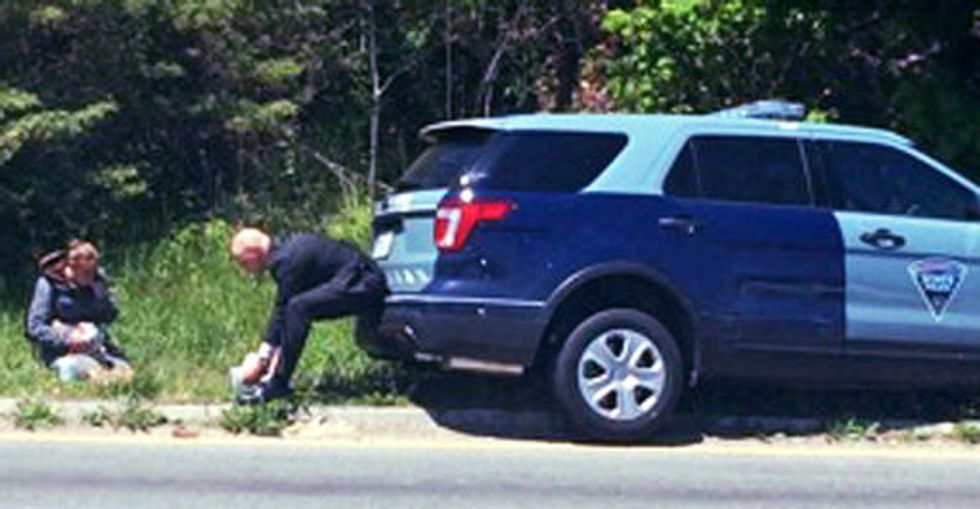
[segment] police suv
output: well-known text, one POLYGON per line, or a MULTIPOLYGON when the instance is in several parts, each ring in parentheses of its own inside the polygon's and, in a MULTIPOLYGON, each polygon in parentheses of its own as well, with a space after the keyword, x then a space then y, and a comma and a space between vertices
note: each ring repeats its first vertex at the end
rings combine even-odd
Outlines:
POLYGON ((422 135, 431 145, 406 172, 396 191, 376 204, 374 253, 393 290, 380 323, 358 323, 358 343, 373 355, 439 362, 445 367, 518 374, 531 369, 545 370, 561 405, 575 424, 598 437, 630 440, 648 433, 672 410, 683 389, 707 377, 859 384, 928 385, 980 382, 980 212, 978 187, 890 131, 801 121, 802 106, 766 100, 712 115, 531 115, 443 122, 423 129, 422 135))

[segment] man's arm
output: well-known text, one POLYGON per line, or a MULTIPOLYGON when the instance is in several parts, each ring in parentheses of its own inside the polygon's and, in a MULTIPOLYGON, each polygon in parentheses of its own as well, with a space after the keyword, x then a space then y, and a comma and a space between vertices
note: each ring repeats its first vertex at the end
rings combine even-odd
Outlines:
POLYGON ((281 336, 285 328, 285 317, 286 307, 293 295, 294 277, 293 273, 294 271, 289 259, 284 267, 279 267, 277 271, 272 274, 276 282, 277 288, 273 309, 267 325, 264 342, 272 347, 277 347, 281 345, 281 336))

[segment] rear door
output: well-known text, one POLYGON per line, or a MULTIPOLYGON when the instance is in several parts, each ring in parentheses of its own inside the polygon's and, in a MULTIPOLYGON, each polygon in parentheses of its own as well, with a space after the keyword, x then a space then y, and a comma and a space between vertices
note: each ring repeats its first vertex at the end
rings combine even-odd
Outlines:
POLYGON ((813 207, 810 180, 799 140, 791 137, 697 135, 689 138, 664 183, 664 191, 679 208, 668 216, 657 219, 660 228, 674 232, 673 241, 679 252, 686 253, 685 260, 699 276, 699 303, 711 333, 721 345, 745 350, 839 354, 843 337, 843 264, 839 233, 831 214, 813 207))
POLYGON ((919 154, 905 147, 848 141, 825 140, 812 143, 813 162, 826 193, 825 199, 839 222, 846 250, 846 345, 848 351, 862 352, 959 355, 969 350, 980 351, 980 226, 977 222, 977 195, 968 185, 919 154))
POLYGON ((489 129, 458 128, 436 133, 434 143, 416 159, 396 185, 396 191, 375 203, 373 256, 385 272, 388 284, 393 293, 420 292, 431 282, 438 253, 433 237, 435 214, 438 205, 450 186, 458 184, 457 179, 469 169, 482 154, 483 148, 495 132, 489 129))

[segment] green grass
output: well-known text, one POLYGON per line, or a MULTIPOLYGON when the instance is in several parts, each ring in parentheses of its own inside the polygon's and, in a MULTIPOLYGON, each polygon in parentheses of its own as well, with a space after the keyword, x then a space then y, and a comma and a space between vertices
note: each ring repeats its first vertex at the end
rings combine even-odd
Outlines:
MULTIPOLYGON (((113 278, 122 315, 114 327, 114 335, 130 356, 137 374, 131 384, 99 387, 81 383, 63 385, 31 356, 22 333, 23 309, 0 310, 0 395, 22 397, 41 395, 56 398, 100 397, 157 399, 177 402, 226 400, 229 396, 227 369, 240 362, 246 352, 258 346, 271 308, 275 285, 267 275, 256 278, 241 272, 228 256, 227 245, 233 230, 229 224, 218 220, 187 226, 154 245, 132 247, 108 257, 106 269, 113 278)), ((392 366, 373 361, 353 345, 350 320, 315 324, 294 382, 301 392, 313 398, 334 402, 399 403, 399 374, 392 366)), ((347 203, 339 214, 318 228, 365 245, 369 242, 370 210, 365 203, 347 203)))
POLYGON ((832 421, 827 424, 826 432, 829 439, 836 442, 851 441, 861 441, 874 440, 880 432, 880 423, 876 422, 853 418, 832 421))
POLYGON ((245 432, 255 435, 264 436, 279 436, 284 429, 294 422, 293 415, 296 410, 289 401, 274 401, 267 404, 248 406, 235 405, 223 411, 218 421, 220 427, 231 433, 238 434, 245 432))
POLYGON ((953 432, 953 438, 964 443, 975 444, 980 444, 980 423, 976 422, 961 422, 956 425, 953 432))
POLYGON ((44 399, 34 398, 20 401, 17 405, 14 417, 15 427, 32 431, 37 429, 54 427, 64 423, 64 420, 44 399))
POLYGON ((96 409, 83 415, 82 419, 83 423, 96 427, 111 427, 115 429, 125 428, 133 432, 139 431, 146 432, 153 428, 167 423, 167 418, 153 409, 151 405, 136 397, 130 397, 121 403, 118 408, 109 408, 101 405, 96 409))

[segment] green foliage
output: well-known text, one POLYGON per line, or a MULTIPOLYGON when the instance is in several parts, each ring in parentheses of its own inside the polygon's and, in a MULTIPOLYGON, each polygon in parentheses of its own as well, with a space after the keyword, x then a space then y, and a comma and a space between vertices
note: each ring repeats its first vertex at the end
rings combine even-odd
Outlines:
POLYGON ((173 3, 169 14, 173 17, 173 22, 177 28, 183 30, 219 28, 231 22, 236 13, 246 5, 245 0, 180 0, 173 3))
POLYGON ((17 403, 14 419, 15 427, 32 431, 41 428, 48 428, 57 426, 64 423, 63 418, 49 405, 43 399, 30 399, 22 400, 17 403))
POLYGON ((227 124, 228 128, 240 133, 259 132, 274 132, 284 129, 285 125, 297 115, 299 110, 297 105, 288 100, 278 100, 263 104, 257 104, 245 101, 238 109, 237 114, 230 119, 227 124))
POLYGON ((205 217, 254 222, 285 229, 322 226, 321 217, 340 208, 332 204, 341 193, 362 185, 369 162, 370 111, 379 107, 378 176, 393 181, 420 150, 419 127, 449 117, 549 108, 568 109, 577 79, 576 65, 587 45, 595 43, 600 2, 458 2, 450 6, 431 2, 364 2, 352 0, 314 0, 299 2, 259 2, 239 0, 139 0, 31 1, 0 2, 0 158, 7 160, 0 172, 0 215, 12 219, 0 235, 0 286, 12 287, 16 296, 29 283, 30 259, 71 237, 85 236, 104 244, 139 243, 164 235, 176 226, 205 217))
POLYGON ((852 418, 842 420, 837 420, 830 422, 827 426, 826 432, 829 439, 836 442, 849 441, 857 441, 874 440, 878 434, 880 429, 880 423, 852 418))
POLYGON ((66 20, 68 16, 64 9, 51 5, 46 5, 38 8, 30 13, 30 20, 33 26, 52 28, 58 25, 66 20))
POLYGON ((777 21, 761 3, 748 0, 723 1, 643 2, 631 10, 612 9, 604 18, 603 28, 617 37, 620 52, 608 65, 608 86, 619 108, 631 111, 689 113, 715 109, 746 100, 778 95, 785 79, 786 67, 792 64, 802 50, 792 41, 807 41, 811 44, 819 44, 825 38, 823 18, 796 9, 777 21), (769 30, 769 25, 779 22, 780 31, 769 30))
POLYGON ((955 425, 953 432, 953 438, 964 443, 975 444, 980 444, 980 423, 973 421, 975 422, 962 422, 955 425))
POLYGON ((222 411, 218 424, 225 430, 235 434, 246 432, 261 436, 277 436, 294 421, 293 415, 295 410, 288 401, 277 400, 265 404, 244 406, 236 405, 222 411))
POLYGON ((226 223, 218 221, 185 228, 160 245, 124 254, 117 288, 118 298, 124 313, 115 333, 135 360, 137 375, 149 375, 161 381, 166 394, 193 399, 214 399, 223 397, 227 390, 225 380, 227 367, 237 363, 262 329, 272 297, 272 286, 266 281, 258 281, 238 272, 226 252, 232 228, 226 223))
MULTIPOLYGON (((53 110, 24 113, 22 116, 8 120, 4 124, 0 124, 0 167, 10 161, 16 153, 29 143, 41 143, 63 137, 74 137, 80 135, 116 111, 117 107, 115 103, 110 101, 101 101, 75 111, 53 110)), ((0 103, 0 111, 4 111, 8 114, 13 112, 29 110, 40 105, 35 96, 15 90, 0 90, 0 103)))
POLYGON ((82 417, 83 423, 96 427, 111 427, 117 430, 123 428, 133 432, 139 431, 146 432, 152 428, 165 424, 168 420, 139 398, 129 397, 117 408, 109 408, 101 405, 93 411, 85 413, 82 417))
POLYGON ((114 415, 113 411, 104 406, 100 405, 94 410, 84 413, 81 419, 83 423, 93 427, 100 428, 112 426, 114 419, 114 415))
POLYGON ((950 76, 910 79, 897 86, 894 102, 901 105, 901 113, 897 123, 916 137, 916 141, 930 148, 939 159, 958 165, 959 170, 967 173, 974 178, 980 177, 980 125, 977 121, 980 116, 980 94, 974 93, 957 82, 950 76))
POLYGON ((143 73, 147 78, 159 80, 176 79, 186 77, 187 73, 186 69, 178 63, 174 62, 157 62, 144 68, 143 73))
MULTIPOLYGON (((227 222, 218 220, 187 226, 162 241, 109 254, 107 267, 115 282, 114 287, 123 315, 112 331, 133 361, 136 375, 130 383, 99 387, 82 384, 62 385, 32 357, 22 334, 23 311, 0 313, 0 386, 4 393, 13 395, 32 394, 39 391, 59 397, 163 398, 176 401, 216 401, 228 398, 227 369, 241 361, 245 353, 257 346, 271 308, 274 290, 269 276, 253 277, 242 273, 228 256, 227 245, 234 228, 227 222)), ((389 365, 371 360, 353 344, 349 320, 315 324, 297 374, 296 385, 316 398, 343 401, 365 398, 394 400, 401 385, 392 381, 397 377, 389 365)), ((363 201, 353 200, 323 227, 336 236, 347 238, 363 245, 369 242, 370 210, 363 201)))
POLYGON ((365 195, 358 194, 344 197, 344 202, 338 214, 329 220, 327 227, 327 232, 331 237, 347 239, 358 245, 361 249, 366 250, 370 247, 372 239, 371 235, 372 231, 371 227, 373 218, 372 209, 365 195))
POLYGON ((631 7, 606 12, 602 24, 610 41, 593 49, 585 67, 596 70, 583 99, 583 107, 644 112, 705 112, 752 100, 779 97, 803 101, 813 112, 807 119, 882 126, 897 129, 974 179, 980 177, 980 131, 975 120, 980 112, 980 62, 975 57, 980 41, 975 22, 980 15, 980 6, 968 1, 948 2, 939 10, 917 1, 891 2, 887 9, 878 3, 800 2, 745 0, 697 0, 675 1, 644 0, 631 7))
POLYGON ((0 86, 0 121, 5 121, 9 117, 15 114, 21 113, 41 106, 40 100, 36 95, 17 89, 4 86, 0 86))
POLYGON ((116 165, 101 169, 90 176, 90 182, 105 189, 114 199, 119 201, 141 197, 148 191, 148 184, 141 176, 138 167, 134 165, 116 165))
POLYGON ((114 428, 125 428, 131 431, 141 431, 145 432, 152 428, 165 424, 168 420, 164 416, 155 411, 152 407, 145 404, 139 398, 129 398, 120 410, 116 414, 113 423, 114 428))
POLYGON ((303 69, 302 65, 293 58, 289 57, 285 57, 257 62, 253 75, 261 84, 269 86, 282 86, 286 85, 299 76, 303 69))

